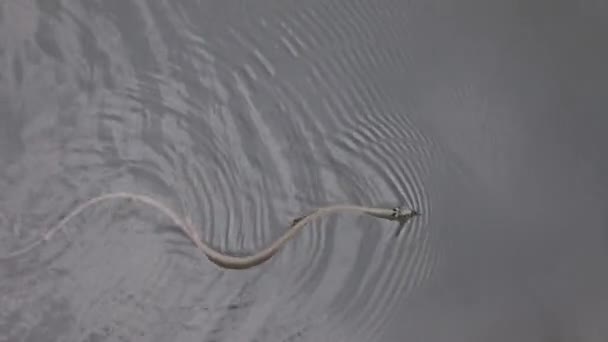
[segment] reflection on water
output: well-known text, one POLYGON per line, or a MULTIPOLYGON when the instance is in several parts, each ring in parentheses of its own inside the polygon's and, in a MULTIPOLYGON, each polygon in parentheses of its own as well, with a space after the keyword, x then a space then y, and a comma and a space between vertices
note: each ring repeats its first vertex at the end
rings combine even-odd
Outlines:
POLYGON ((337 203, 409 206, 422 213, 395 239, 396 225, 364 216, 338 215, 313 223, 268 263, 247 271, 222 271, 210 263, 159 213, 123 200, 97 206, 72 221, 65 233, 24 257, 0 265, 0 337, 5 340, 319 341, 469 340, 590 340, 602 340, 606 273, 601 267, 606 259, 606 194, 602 134, 607 51, 599 42, 608 31, 603 4, 590 2, 576 8, 559 5, 541 8, 471 1, 454 4, 345 1, 305 3, 267 1, 254 4, 114 0, 110 1, 4 1, 0 6, 0 103, 3 109, 0 130, 0 252, 9 252, 32 241, 84 200, 113 190, 145 193, 192 217, 206 241, 223 250, 252 253, 283 233, 292 219, 316 206, 337 203))

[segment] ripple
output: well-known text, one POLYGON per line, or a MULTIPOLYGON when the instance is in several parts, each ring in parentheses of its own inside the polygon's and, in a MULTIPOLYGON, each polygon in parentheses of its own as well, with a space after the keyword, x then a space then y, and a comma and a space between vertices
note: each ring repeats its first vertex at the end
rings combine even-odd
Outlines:
MULTIPOLYGON (((119 16, 107 22, 99 15, 92 22, 76 7, 72 12, 58 11, 65 21, 43 20, 48 36, 41 52, 60 51, 41 58, 41 64, 24 63, 19 83, 25 93, 23 103, 27 104, 22 136, 26 144, 21 157, 7 168, 7 176, 14 180, 6 188, 8 207, 13 209, 11 215, 23 217, 24 226, 19 238, 2 239, 2 252, 37 237, 77 204, 101 193, 114 190, 143 192, 195 217, 201 225, 204 233, 215 245, 239 249, 252 248, 249 234, 260 235, 258 230, 241 230, 246 234, 239 245, 227 241, 238 241, 236 228, 251 224, 253 228, 270 226, 267 218, 271 211, 258 192, 268 192, 256 174, 249 181, 234 159, 247 157, 232 150, 236 146, 244 145, 225 125, 226 107, 207 103, 203 105, 185 99, 186 94, 171 90, 188 88, 167 74, 170 67, 159 40, 150 40, 146 58, 120 48, 109 49, 108 32, 127 33, 126 19, 119 16), (71 34, 59 35, 64 30, 74 30, 76 20, 91 27, 79 27, 85 32, 95 32, 98 53, 108 56, 106 66, 114 82, 98 83, 87 89, 92 96, 85 97, 80 80, 94 78, 96 65, 89 59, 81 59, 92 73, 87 75, 68 61, 78 56, 63 49, 67 46, 78 46, 86 41, 71 34), (68 75, 61 87, 57 87, 52 78, 35 77, 50 73, 68 75), (28 101, 27 96, 47 95, 45 101, 28 101), (195 129, 209 126, 206 136, 195 129), (113 89, 109 84, 121 84, 113 89)), ((196 259, 183 259, 183 254, 194 254, 191 245, 177 256, 171 242, 155 238, 153 227, 167 219, 149 210, 119 201, 89 209, 68 225, 66 239, 58 237, 37 250, 30 257, 1 270, 27 269, 29 273, 13 273, 14 281, 39 275, 47 267, 64 270, 64 275, 58 279, 42 278, 31 294, 52 293, 70 300, 72 313, 87 330, 120 317, 125 319, 124 323, 113 322, 118 331, 139 325, 150 326, 163 319, 142 310, 171 312, 176 307, 189 304, 195 289, 214 293, 213 288, 223 285, 213 277, 205 278, 200 273, 196 285, 186 279, 203 261, 197 253, 196 259), (157 297, 151 302, 147 296, 157 297), (132 296, 133 301, 123 299, 132 296)), ((132 9, 148 22, 145 10, 132 9)), ((138 34, 123 36, 127 40, 138 40, 138 34)), ((91 53, 91 47, 82 47, 91 53)))
MULTIPOLYGON (((352 121, 344 124, 343 133, 338 133, 331 139, 335 145, 335 156, 342 156, 343 173, 355 170, 364 175, 357 180, 359 184, 357 197, 378 197, 392 195, 401 204, 417 209, 423 213, 423 217, 410 223, 399 242, 400 247, 394 246, 382 252, 376 250, 377 260, 383 261, 368 265, 363 275, 354 270, 346 284, 360 284, 352 291, 361 295, 344 297, 336 300, 336 311, 348 313, 348 323, 361 334, 369 334, 370 340, 387 319, 394 304, 394 298, 402 298, 418 284, 429 276, 435 262, 425 222, 431 209, 423 183, 432 162, 430 147, 424 139, 418 139, 414 128, 405 124, 374 119, 387 116, 377 114, 358 117, 351 114, 352 121)), ((345 181, 344 188, 353 182, 345 181)), ((383 103, 375 99, 373 103, 383 103)))
POLYGON ((164 4, 109 1, 53 8, 31 6, 34 26, 11 42, 11 64, 16 65, 12 93, 23 94, 25 148, 19 160, 9 167, 11 198, 2 200, 27 220, 18 241, 29 241, 83 200, 107 191, 131 191, 147 193, 191 217, 203 238, 221 250, 236 254, 250 253, 270 243, 286 230, 291 219, 315 207, 339 202, 367 205, 406 205, 420 210, 424 215, 411 221, 397 239, 392 224, 367 217, 337 214, 314 222, 269 262, 253 270, 236 273, 217 270, 179 238, 149 230, 166 219, 130 203, 112 203, 89 210, 71 223, 66 236, 49 242, 16 268, 27 267, 32 278, 46 267, 63 270, 65 275, 37 287, 39 292, 69 298, 70 311, 87 335, 107 325, 128 336, 131 329, 174 340, 184 324, 166 318, 190 319, 194 330, 212 327, 208 334, 227 340, 239 325, 250 336, 268 336, 267 329, 282 330, 287 338, 297 338, 303 331, 324 330, 372 341, 395 307, 395 298, 405 296, 432 275, 437 258, 429 231, 430 200, 425 185, 438 156, 433 142, 418 130, 406 113, 416 108, 401 108, 394 102, 402 90, 386 87, 407 74, 407 53, 399 47, 379 50, 373 45, 382 33, 374 19, 385 14, 373 4, 357 1, 346 4, 313 4, 297 10, 278 4, 271 15, 252 8, 228 7, 223 20, 199 3, 164 4), (215 308, 206 315, 203 307, 215 308))
MULTIPOLYGON (((424 184, 436 159, 433 142, 416 130, 402 109, 387 102, 391 93, 379 92, 387 86, 374 83, 375 78, 366 78, 371 71, 398 70, 407 59, 399 48, 379 51, 364 43, 375 41, 374 26, 364 22, 368 8, 357 4, 350 8, 351 12, 362 11, 356 16, 339 16, 344 18, 327 26, 337 9, 329 5, 310 9, 299 16, 277 19, 282 30, 288 32, 282 42, 303 42, 296 48, 286 43, 290 56, 301 59, 296 68, 303 71, 307 83, 290 80, 290 85, 278 84, 270 91, 284 108, 291 109, 293 119, 308 123, 310 148, 319 146, 312 161, 326 170, 309 172, 317 175, 315 187, 334 194, 331 200, 326 197, 316 201, 344 201, 371 205, 393 199, 392 205, 401 204, 419 209, 424 216, 412 222, 396 243, 390 244, 379 226, 384 223, 341 217, 326 219, 314 224, 300 236, 284 254, 299 261, 293 267, 288 300, 306 304, 308 297, 318 298, 318 302, 329 302, 333 316, 322 324, 329 329, 349 326, 349 335, 365 340, 378 332, 394 308, 395 298, 405 296, 431 275, 437 258, 427 227, 431 206, 424 184), (362 234, 356 227, 362 224, 371 227, 362 234), (358 243, 360 248, 350 253, 344 252, 352 249, 358 243), (329 114, 323 118, 319 110, 329 114), (360 27, 372 28, 361 32, 360 27), (309 96, 301 95, 306 90, 309 96)), ((314 311, 314 305, 302 304, 301 310, 314 311)), ((268 125, 279 131, 279 123, 267 121, 268 125)), ((277 74, 281 76, 281 68, 276 66, 277 74)), ((298 150, 305 150, 307 146, 297 146, 298 150)))

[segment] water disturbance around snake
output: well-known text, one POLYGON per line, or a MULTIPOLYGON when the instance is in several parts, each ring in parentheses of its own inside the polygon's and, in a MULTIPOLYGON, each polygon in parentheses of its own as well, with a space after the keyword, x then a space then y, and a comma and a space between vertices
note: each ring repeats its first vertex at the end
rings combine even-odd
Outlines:
POLYGON ((120 203, 96 206, 67 226, 70 245, 50 243, 33 256, 0 271, 25 268, 25 279, 35 283, 28 292, 15 285, 6 298, 19 298, 24 304, 16 308, 1 302, 6 311, 0 322, 38 311, 40 320, 29 327, 33 331, 59 316, 71 340, 84 340, 105 332, 104 327, 127 337, 137 330, 164 340, 238 339, 287 340, 300 334, 331 336, 372 341, 395 308, 395 298, 405 297, 430 276, 438 260, 428 223, 432 208, 425 184, 441 159, 432 141, 419 132, 407 114, 416 108, 403 107, 381 80, 395 80, 395 70, 403 70, 408 55, 398 47, 376 50, 373 41, 386 33, 374 24, 379 16, 389 15, 370 3, 291 5, 275 4, 270 12, 251 6, 223 5, 227 15, 221 20, 202 3, 191 1, 173 3, 124 1, 54 5, 24 1, 4 4, 6 33, 17 24, 21 29, 4 46, 6 52, 0 59, 6 69, 10 109, 23 125, 16 140, 23 141, 23 150, 4 171, 2 207, 7 222, 20 222, 13 231, 3 225, 0 238, 2 252, 12 250, 16 240, 33 241, 75 207, 100 193, 141 192, 187 214, 200 230, 200 239, 223 250, 253 252, 287 230, 288 220, 316 207, 345 202, 385 207, 400 205, 421 210, 422 216, 410 221, 395 239, 398 223, 384 223, 364 215, 331 215, 313 221, 277 256, 278 262, 260 275, 255 272, 202 273, 199 259, 181 237, 169 244, 148 228, 161 220, 136 205, 120 203), (61 308, 61 316, 37 308, 52 304, 61 308))

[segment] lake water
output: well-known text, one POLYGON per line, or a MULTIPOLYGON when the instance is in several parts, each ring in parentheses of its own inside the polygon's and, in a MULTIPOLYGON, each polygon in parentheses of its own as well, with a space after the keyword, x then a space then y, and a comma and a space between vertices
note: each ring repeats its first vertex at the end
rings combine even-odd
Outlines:
POLYGON ((338 214, 313 222, 267 263, 245 271, 222 270, 207 260, 160 212, 121 199, 97 205, 71 220, 64 232, 23 256, 0 262, 0 341, 605 341, 608 337, 608 198, 608 115, 608 5, 603 1, 344 1, 132 1, 2 0, 0 6, 0 251, 3 256, 38 238, 82 202, 106 192, 129 191, 149 195, 190 217, 203 238, 219 249, 240 254, 261 249, 284 232, 292 219, 316 207, 336 203, 415 208, 422 213, 395 235, 398 224, 365 216, 338 214))

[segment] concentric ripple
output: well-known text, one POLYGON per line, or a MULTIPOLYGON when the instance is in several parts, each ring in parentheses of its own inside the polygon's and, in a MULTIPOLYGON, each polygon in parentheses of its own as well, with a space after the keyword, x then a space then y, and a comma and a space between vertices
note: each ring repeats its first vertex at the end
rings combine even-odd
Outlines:
MULTIPOLYGON (((371 45, 343 36, 343 32, 353 33, 348 27, 370 27, 369 23, 354 22, 348 20, 362 20, 361 16, 348 16, 342 21, 324 20, 324 16, 339 16, 323 5, 308 15, 265 21, 263 26, 284 33, 278 41, 283 43, 288 54, 273 67, 278 77, 283 74, 291 76, 286 83, 277 77, 272 82, 256 79, 257 94, 268 93, 284 111, 282 119, 265 111, 266 125, 279 136, 291 134, 289 122, 298 121, 310 144, 294 146, 283 157, 288 160, 296 153, 310 156, 312 167, 306 169, 307 175, 297 175, 293 178, 310 180, 302 190, 321 189, 327 196, 309 195, 319 204, 329 202, 350 202, 373 205, 380 202, 412 206, 421 211, 425 216, 411 223, 398 240, 394 243, 379 222, 342 217, 326 219, 307 230, 282 255, 298 262, 292 265, 293 278, 285 295, 286 301, 298 303, 298 315, 303 311, 329 310, 329 317, 323 320, 323 331, 347 330, 349 336, 368 341, 373 338, 391 313, 396 298, 404 296, 432 274, 437 255, 426 229, 431 208, 423 183, 436 159, 432 142, 419 133, 407 118, 407 110, 392 101, 394 94, 379 91, 387 87, 377 83, 370 73, 382 73, 377 79, 384 80, 398 70, 404 60, 400 50, 375 52, 371 45), (317 303, 331 303, 326 309, 319 309, 317 303), (287 62, 292 58, 300 58, 297 62, 287 62), (298 32, 302 28, 309 30, 298 32)), ((367 30, 365 43, 373 42, 374 32, 367 30)), ((260 46, 256 41, 250 41, 243 46, 260 46)), ((250 27, 241 29, 245 33, 256 31, 250 27)), ((304 173, 296 165, 290 169, 304 173)), ((243 69, 249 70, 246 59, 243 69)), ((301 164, 301 159, 292 163, 301 164)))
MULTIPOLYGON (((296 4, 280 3, 260 11, 258 6, 210 5, 195 1, 114 1, 80 2, 4 2, 0 33, 22 25, 19 33, 2 40, 1 66, 8 65, 10 109, 23 125, 17 139, 24 149, 2 172, 3 194, 0 222, 22 222, 19 229, 2 228, 0 239, 2 252, 13 250, 37 237, 78 204, 100 194, 115 191, 130 191, 149 195, 191 218, 209 244, 232 254, 249 254, 267 245, 286 230, 291 219, 321 205, 344 203, 374 206, 409 206, 424 214, 408 223, 396 238, 397 224, 371 218, 337 214, 314 222, 266 264, 249 271, 223 273, 201 256, 184 238, 165 229, 150 229, 167 223, 166 218, 134 203, 116 202, 88 210, 69 224, 66 234, 35 250, 31 256, 1 269, 3 287, 23 304, 0 310, 0 325, 9 323, 9 317, 26 317, 48 303, 61 302, 67 340, 86 340, 101 335, 128 338, 140 333, 161 340, 207 339, 230 340, 294 340, 303 335, 339 336, 346 340, 372 341, 394 309, 395 298, 405 296, 430 277, 438 260, 429 228, 430 203, 425 184, 438 157, 433 142, 420 133, 407 114, 416 108, 402 108, 399 100, 405 90, 390 87, 406 74, 407 53, 400 47, 378 50, 373 43, 382 35, 377 22, 385 13, 370 2, 296 4), (29 281, 30 293, 18 286, 29 281), (214 6, 224 8, 221 16, 214 6)), ((34 333, 43 329, 50 314, 30 321, 27 330, 34 333)))

